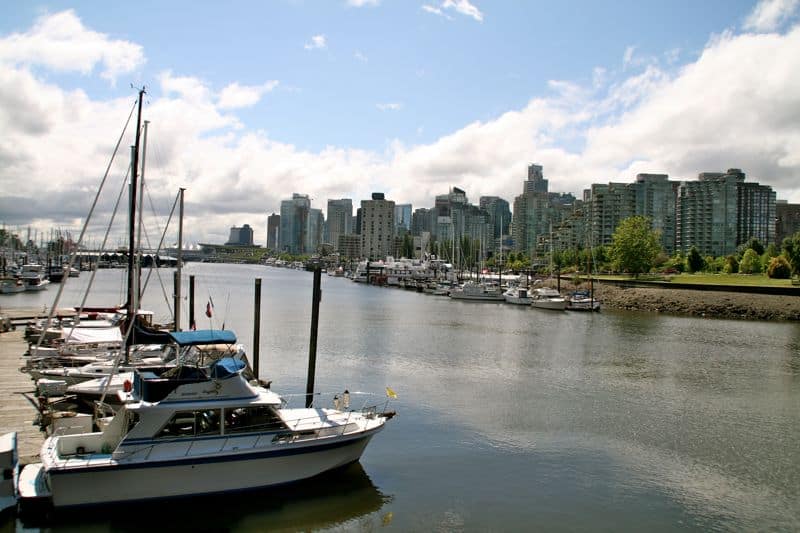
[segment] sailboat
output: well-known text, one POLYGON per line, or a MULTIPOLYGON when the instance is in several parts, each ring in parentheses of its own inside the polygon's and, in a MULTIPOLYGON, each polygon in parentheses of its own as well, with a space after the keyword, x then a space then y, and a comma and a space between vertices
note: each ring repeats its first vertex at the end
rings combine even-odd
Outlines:
MULTIPOLYGON (((22 509, 29 503, 44 503, 57 508, 182 497, 254 489, 306 479, 359 460, 370 440, 395 413, 387 409, 389 399, 345 390, 330 399, 318 394, 305 397, 306 407, 295 408, 252 373, 243 357, 227 357, 211 360, 179 356, 180 364, 161 374, 137 369, 116 396, 120 406, 109 416, 97 416, 92 427, 69 434, 54 433, 45 439, 40 452, 41 463, 27 465, 20 474, 17 486, 22 509)), ((230 330, 201 330, 168 333, 170 343, 179 353, 196 352, 218 345, 237 347, 236 335, 230 330)), ((127 317, 135 317, 136 299, 133 248, 129 256, 127 317)), ((139 93, 136 148, 138 152, 143 90, 139 93)), ((130 203, 135 212, 135 198, 130 203)))

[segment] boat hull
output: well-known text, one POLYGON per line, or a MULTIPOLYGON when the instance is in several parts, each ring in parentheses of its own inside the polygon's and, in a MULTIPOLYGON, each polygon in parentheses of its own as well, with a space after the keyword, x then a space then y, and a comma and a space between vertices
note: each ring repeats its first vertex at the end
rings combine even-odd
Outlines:
POLYGON ((554 310, 558 310, 562 311, 566 309, 566 300, 534 300, 531 304, 532 307, 540 309, 554 310))
POLYGON ((276 446, 276 450, 190 456, 179 459, 160 461, 153 460, 127 463, 108 461, 103 464, 46 469, 54 507, 58 508, 111 503, 117 503, 255 489, 299 481, 357 461, 377 429, 354 437, 338 439, 332 442, 301 446, 276 446))

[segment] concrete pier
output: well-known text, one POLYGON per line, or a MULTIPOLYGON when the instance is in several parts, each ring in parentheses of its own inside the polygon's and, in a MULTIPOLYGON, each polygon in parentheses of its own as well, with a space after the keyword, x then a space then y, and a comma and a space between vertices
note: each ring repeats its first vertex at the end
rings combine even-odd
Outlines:
POLYGON ((37 462, 45 434, 36 423, 38 412, 37 407, 36 386, 29 374, 19 371, 26 364, 23 355, 27 348, 27 344, 23 338, 23 328, 0 334, 0 435, 15 431, 17 432, 19 458, 21 464, 37 462))

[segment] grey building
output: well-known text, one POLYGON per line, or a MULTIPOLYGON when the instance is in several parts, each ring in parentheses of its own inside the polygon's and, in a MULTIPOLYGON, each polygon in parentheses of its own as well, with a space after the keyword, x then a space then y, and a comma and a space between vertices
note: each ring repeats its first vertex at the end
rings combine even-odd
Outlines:
POLYGON ((291 200, 285 200, 281 202, 280 225, 280 242, 281 250, 297 255, 306 253, 310 253, 306 249, 308 226, 309 222, 310 202, 308 195, 294 193, 291 200))
POLYGON ((366 259, 373 260, 384 259, 393 252, 393 242, 395 231, 395 202, 385 199, 384 193, 372 193, 372 200, 361 200, 361 252, 366 259))
POLYGON ((338 247, 339 235, 348 235, 353 233, 353 207, 351 199, 338 199, 336 200, 328 200, 327 207, 328 242, 332 243, 334 251, 340 251, 338 247))
POLYGON ((800 230, 800 204, 791 204, 784 200, 778 200, 776 203, 776 243, 779 248, 785 239, 792 236, 800 230))
POLYGON ((403 228, 408 231, 412 230, 411 229, 412 217, 412 204, 397 204, 395 207, 395 223, 397 229, 403 228))
POLYGON ((273 250, 280 250, 280 215, 273 213, 268 217, 267 224, 267 248, 273 250))
POLYGON ((253 229, 247 224, 245 224, 241 227, 231 227, 230 230, 228 242, 226 242, 226 245, 238 245, 253 246, 253 229))

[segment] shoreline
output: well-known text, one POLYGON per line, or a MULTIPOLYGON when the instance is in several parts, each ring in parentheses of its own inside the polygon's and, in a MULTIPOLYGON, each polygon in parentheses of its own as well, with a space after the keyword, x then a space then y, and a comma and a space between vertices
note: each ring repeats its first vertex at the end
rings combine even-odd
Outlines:
MULTIPOLYGON (((688 316, 715 318, 758 320, 800 321, 800 298, 794 296, 663 288, 626 288, 595 282, 594 288, 595 294, 603 307, 622 310, 663 313, 688 316)), ((576 289, 573 284, 562 280, 561 289, 564 294, 576 289)), ((588 285, 584 283, 576 287, 580 289, 588 289, 588 285)))

